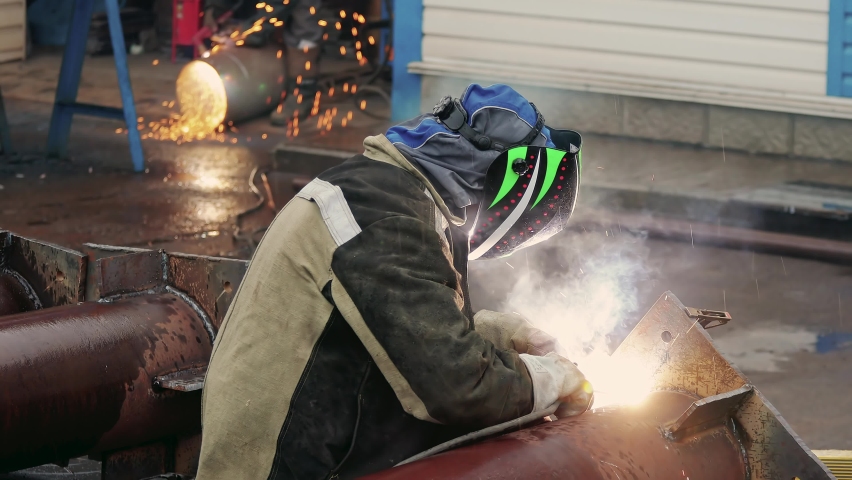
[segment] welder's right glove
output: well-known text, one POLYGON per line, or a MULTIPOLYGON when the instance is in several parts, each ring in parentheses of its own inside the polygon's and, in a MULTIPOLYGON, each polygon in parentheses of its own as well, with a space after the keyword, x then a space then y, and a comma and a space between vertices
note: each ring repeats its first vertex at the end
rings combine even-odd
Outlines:
POLYGON ((525 364, 532 379, 534 394, 534 412, 543 410, 551 406, 556 402, 561 402, 555 413, 559 418, 581 414, 590 408, 593 400, 593 388, 576 365, 569 360, 552 352, 544 356, 521 354, 520 357, 525 364))

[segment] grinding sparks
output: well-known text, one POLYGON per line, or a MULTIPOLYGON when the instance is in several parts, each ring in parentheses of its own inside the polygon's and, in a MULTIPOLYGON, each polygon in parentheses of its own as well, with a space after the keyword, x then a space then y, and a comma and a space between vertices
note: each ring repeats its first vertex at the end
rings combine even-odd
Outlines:
MULTIPOLYGON (((180 114, 172 114, 170 118, 149 126, 152 130, 146 137, 164 140, 181 141, 198 140, 210 137, 215 137, 215 131, 224 121, 227 109, 227 98, 223 83, 215 69, 207 63, 193 60, 181 72, 177 80, 176 90, 181 112, 180 114)), ((173 106, 175 102, 170 102, 169 107, 173 106)))
POLYGON ((375 40, 373 36, 369 36, 368 38, 368 42, 370 45, 374 45, 375 44, 375 40))
POLYGON ((154 61, 153 59, 152 65, 156 66, 157 65, 159 64, 159 59, 155 59, 154 61))
POLYGON ((366 104, 367 106, 366 100, 361 100, 360 105, 360 109, 362 110, 366 109, 366 104))

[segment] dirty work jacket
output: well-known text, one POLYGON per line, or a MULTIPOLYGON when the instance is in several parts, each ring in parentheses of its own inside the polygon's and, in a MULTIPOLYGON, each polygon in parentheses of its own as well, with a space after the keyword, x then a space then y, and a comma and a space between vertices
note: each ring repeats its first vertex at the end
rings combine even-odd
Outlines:
POLYGON ((203 436, 198 479, 297 479, 350 478, 386 468, 452 437, 530 413, 534 404, 532 380, 517 351, 499 348, 476 331, 466 292, 468 240, 457 228, 462 219, 452 216, 428 180, 405 159, 383 135, 365 139, 365 152, 319 175, 278 214, 257 249, 216 339, 203 394, 203 436))

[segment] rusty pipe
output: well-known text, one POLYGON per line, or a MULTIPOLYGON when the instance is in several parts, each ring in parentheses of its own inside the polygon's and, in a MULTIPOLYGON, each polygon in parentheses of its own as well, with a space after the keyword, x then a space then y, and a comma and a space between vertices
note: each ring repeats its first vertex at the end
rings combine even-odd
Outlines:
POLYGON ((11 271, 0 270, 0 316, 4 316, 19 313, 35 310, 39 307, 38 299, 34 294, 31 287, 26 282, 23 278, 11 271))
POLYGON ((747 479, 748 471, 737 435, 729 425, 721 424, 678 441, 667 438, 661 426, 676 420, 696 398, 679 392, 660 391, 651 394, 641 406, 600 409, 579 416, 545 423, 378 473, 366 478, 374 480, 487 478, 491 480, 552 478, 593 480, 641 478, 700 479, 747 479))
POLYGON ((84 455, 114 450, 200 430, 200 392, 153 391, 151 379, 155 376, 206 363, 211 352, 211 345, 201 321, 191 307, 172 294, 140 295, 110 303, 86 303, 52 308, 0 318, 0 473, 84 455))

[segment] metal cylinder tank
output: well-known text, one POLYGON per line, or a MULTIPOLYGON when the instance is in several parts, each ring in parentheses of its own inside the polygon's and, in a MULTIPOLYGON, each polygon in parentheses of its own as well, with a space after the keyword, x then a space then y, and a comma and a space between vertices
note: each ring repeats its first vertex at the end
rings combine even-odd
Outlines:
POLYGON ((271 110, 279 104, 284 87, 285 66, 279 54, 280 49, 275 47, 261 48, 226 46, 218 46, 202 57, 189 63, 181 70, 177 82, 176 91, 182 114, 196 118, 211 130, 224 122, 237 122, 255 117, 271 110))
POLYGON ((205 365, 211 352, 210 340, 196 312, 178 297, 168 294, 138 296, 110 303, 86 303, 52 308, 0 318, 0 471, 12 471, 20 468, 65 460, 77 456, 120 449, 153 440, 200 431, 200 392, 155 391, 152 385, 153 377, 194 366, 205 365))
POLYGON ((661 426, 674 421, 694 402, 694 397, 677 392, 662 391, 651 394, 642 406, 609 408, 594 411, 578 416, 545 423, 378 473, 367 478, 374 480, 419 479, 453 479, 486 478, 490 480, 511 479, 563 479, 592 480, 646 478, 661 479, 747 479, 748 471, 737 436, 728 425, 721 424, 679 441, 668 439, 661 426))

